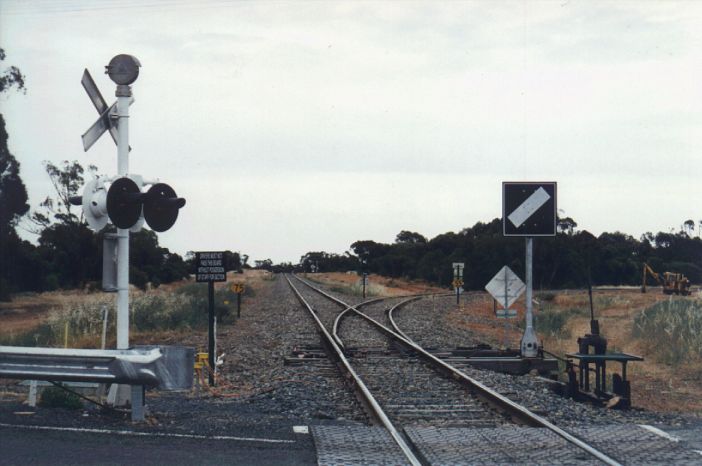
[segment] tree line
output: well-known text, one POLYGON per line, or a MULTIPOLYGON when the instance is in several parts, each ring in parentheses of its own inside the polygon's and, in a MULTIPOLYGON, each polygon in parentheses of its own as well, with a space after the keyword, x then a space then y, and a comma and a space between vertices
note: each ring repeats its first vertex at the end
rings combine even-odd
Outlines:
MULTIPOLYGON (((374 273, 386 276, 425 280, 435 284, 449 287, 453 279, 452 262, 464 262, 464 289, 481 290, 505 264, 523 278, 525 270, 525 240, 521 238, 503 236, 501 219, 496 218, 486 223, 480 222, 457 233, 451 232, 441 234, 430 240, 417 232, 401 231, 392 244, 363 240, 354 242, 344 255, 322 252, 310 252, 301 257, 297 270, 308 272, 349 271, 374 273)), ((553 237, 536 238, 534 242, 533 276, 535 288, 543 289, 581 288, 591 285, 641 285, 643 262, 648 263, 656 272, 671 271, 684 273, 693 283, 702 283, 702 239, 694 236, 694 221, 686 220, 679 232, 646 233, 638 239, 621 232, 603 233, 597 237, 585 230, 577 231, 577 223, 571 218, 558 219, 557 234, 553 237)))

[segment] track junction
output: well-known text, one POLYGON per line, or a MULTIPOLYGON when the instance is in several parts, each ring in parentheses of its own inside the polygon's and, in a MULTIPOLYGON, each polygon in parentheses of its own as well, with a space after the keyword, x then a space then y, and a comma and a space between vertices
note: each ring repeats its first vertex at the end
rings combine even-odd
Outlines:
POLYGON ((611 465, 674 462, 693 463, 700 459, 699 453, 677 448, 653 429, 634 426, 581 427, 564 429, 491 388, 479 378, 490 378, 490 371, 474 371, 470 376, 455 358, 450 363, 421 347, 399 327, 393 315, 403 307, 426 296, 375 298, 351 305, 307 280, 294 276, 285 279, 315 322, 328 358, 334 361, 361 401, 372 426, 320 426, 312 428, 320 464, 605 464, 611 465))

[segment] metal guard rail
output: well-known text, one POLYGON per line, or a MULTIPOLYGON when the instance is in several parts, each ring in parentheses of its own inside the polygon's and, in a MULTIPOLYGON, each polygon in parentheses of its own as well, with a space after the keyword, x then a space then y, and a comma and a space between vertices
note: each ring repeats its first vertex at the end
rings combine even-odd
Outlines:
POLYGON ((139 385, 167 390, 187 389, 192 388, 194 349, 177 346, 147 347, 119 350, 94 350, 0 346, 0 378, 6 378, 34 380, 94 382, 139 385))

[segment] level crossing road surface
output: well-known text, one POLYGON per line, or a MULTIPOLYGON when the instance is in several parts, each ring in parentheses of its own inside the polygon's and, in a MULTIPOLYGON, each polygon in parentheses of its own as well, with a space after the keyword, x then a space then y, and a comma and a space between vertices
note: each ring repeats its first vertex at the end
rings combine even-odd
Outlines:
MULTIPOLYGON (((142 465, 224 465, 228 464, 247 465, 317 465, 316 452, 310 435, 294 434, 290 428, 283 432, 272 432, 268 435, 257 436, 255 440, 242 440, 230 438, 197 438, 181 436, 135 435, 96 432, 88 430, 77 430, 41 429, 0 425, 0 465, 18 465, 22 464, 45 465, 123 465, 127 464, 142 465), (280 440, 277 442, 267 442, 262 440, 280 440)), ((242 437, 246 437, 247 432, 242 432, 242 437)))
MULTIPOLYGON (((394 454, 390 438, 382 439, 381 427, 340 425, 310 426, 309 433, 294 433, 288 426, 265 437, 247 437, 227 436, 199 438, 195 435, 154 433, 125 430, 98 431, 94 429, 66 428, 1 424, 0 429, 0 465, 36 464, 41 465, 162 465, 229 465, 369 465, 405 464, 403 459, 394 454)), ((499 445, 486 445, 486 429, 455 429, 413 428, 407 432, 428 464, 565 464, 592 465, 601 463, 587 455, 557 448, 558 439, 554 437, 544 443, 541 429, 512 429, 512 435, 503 436, 507 431, 496 430, 493 434, 499 445)), ((580 429, 579 434, 608 444, 624 464, 702 465, 702 451, 698 451, 701 428, 668 428, 663 431, 639 426, 614 425, 580 429)))

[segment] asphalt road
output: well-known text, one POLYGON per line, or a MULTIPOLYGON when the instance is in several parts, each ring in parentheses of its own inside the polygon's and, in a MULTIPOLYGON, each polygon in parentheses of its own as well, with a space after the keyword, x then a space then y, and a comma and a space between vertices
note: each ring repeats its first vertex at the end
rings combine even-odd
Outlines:
POLYGON ((38 464, 59 465, 122 465, 127 464, 150 465, 223 465, 227 464, 248 465, 316 465, 316 454, 310 435, 298 434, 291 443, 270 443, 234 440, 223 440, 149 436, 137 436, 54 430, 36 430, 19 427, 0 427, 0 465, 38 464))

